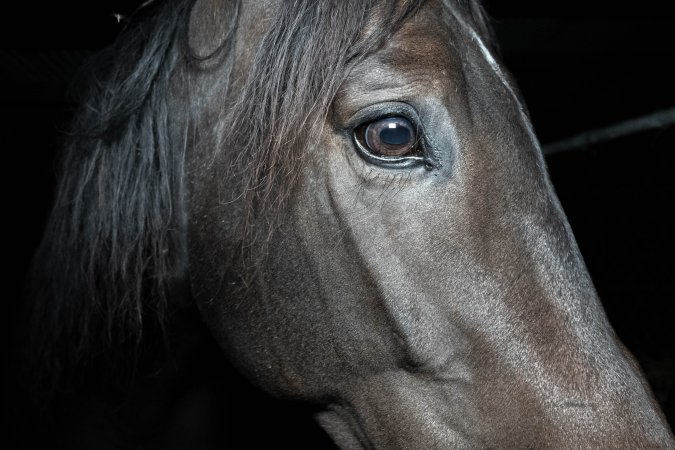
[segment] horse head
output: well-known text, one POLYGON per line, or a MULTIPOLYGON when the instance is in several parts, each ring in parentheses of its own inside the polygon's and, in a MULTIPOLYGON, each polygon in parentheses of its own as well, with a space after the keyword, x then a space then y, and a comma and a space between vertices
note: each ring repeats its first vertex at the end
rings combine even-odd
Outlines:
MULTIPOLYGON (((673 438, 634 359, 620 343, 607 320, 546 171, 542 153, 516 86, 500 63, 486 17, 476 0, 235 2, 228 0, 196 0, 174 10, 171 22, 157 21, 155 33, 166 35, 167 47, 148 47, 165 55, 161 66, 146 72, 144 103, 133 111, 152 106, 154 122, 133 132, 148 132, 145 148, 180 148, 167 157, 147 158, 152 192, 164 192, 153 205, 170 219, 164 222, 138 221, 147 239, 136 261, 148 261, 158 280, 188 278, 190 294, 227 357, 248 378, 271 395, 318 404, 317 421, 342 448, 566 447, 673 447, 673 438)), ((150 290, 153 298, 170 296, 163 290, 138 287, 138 298, 150 290)))

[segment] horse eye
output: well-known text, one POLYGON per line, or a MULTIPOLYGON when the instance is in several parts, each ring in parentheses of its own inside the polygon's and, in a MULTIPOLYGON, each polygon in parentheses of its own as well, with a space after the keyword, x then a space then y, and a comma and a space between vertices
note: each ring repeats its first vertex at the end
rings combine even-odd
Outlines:
POLYGON ((380 119, 358 127, 355 131, 355 136, 358 142, 365 150, 378 157, 393 158, 399 158, 411 155, 416 152, 417 137, 415 128, 409 120, 403 117, 396 116, 380 119))

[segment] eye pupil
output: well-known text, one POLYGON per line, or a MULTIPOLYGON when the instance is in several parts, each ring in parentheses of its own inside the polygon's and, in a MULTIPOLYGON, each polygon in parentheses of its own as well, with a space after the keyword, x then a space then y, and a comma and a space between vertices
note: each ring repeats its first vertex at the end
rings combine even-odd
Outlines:
POLYGON ((383 129, 380 133, 380 140, 384 143, 390 145, 399 145, 404 144, 409 142, 411 137, 411 131, 409 128, 393 123, 388 127, 383 129))

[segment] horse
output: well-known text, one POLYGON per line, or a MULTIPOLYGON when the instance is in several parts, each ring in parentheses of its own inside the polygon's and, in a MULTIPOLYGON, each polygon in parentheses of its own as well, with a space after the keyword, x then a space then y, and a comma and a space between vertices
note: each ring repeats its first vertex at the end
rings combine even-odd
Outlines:
MULTIPOLYGON (((237 373, 266 395, 312 406, 313 418, 339 448, 675 448, 675 440, 635 360, 617 338, 605 315, 546 170, 543 156, 519 91, 499 59, 497 44, 479 0, 335 0, 319 1, 175 0, 145 3, 115 45, 101 56, 67 138, 55 202, 31 277, 31 347, 36 370, 48 385, 65 381, 79 386, 90 404, 112 403, 107 390, 123 372, 147 390, 170 366, 184 368, 198 349, 191 339, 197 329, 209 334, 237 373)), ((138 406, 144 397, 140 388, 131 395, 138 406)), ((85 408, 82 417, 101 409, 85 408)))

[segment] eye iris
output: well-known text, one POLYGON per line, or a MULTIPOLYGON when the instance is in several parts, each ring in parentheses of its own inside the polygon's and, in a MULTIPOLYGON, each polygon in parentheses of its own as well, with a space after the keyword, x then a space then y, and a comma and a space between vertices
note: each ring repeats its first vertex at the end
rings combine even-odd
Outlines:
POLYGON ((365 131, 365 136, 366 144, 373 153, 385 156, 404 156, 412 150, 416 141, 412 124, 406 119, 402 117, 392 117, 376 121, 368 125, 365 131))

